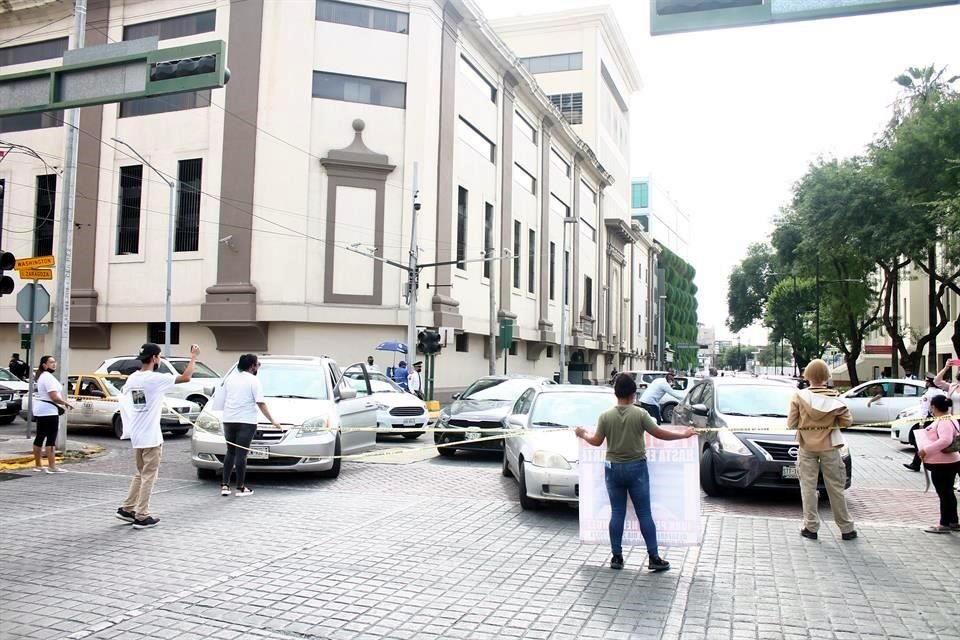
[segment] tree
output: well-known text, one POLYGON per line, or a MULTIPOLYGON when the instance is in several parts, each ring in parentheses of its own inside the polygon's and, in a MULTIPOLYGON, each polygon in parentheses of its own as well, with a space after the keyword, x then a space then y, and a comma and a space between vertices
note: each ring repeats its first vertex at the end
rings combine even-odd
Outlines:
POLYGON ((736 333, 763 318, 766 300, 769 294, 770 282, 769 274, 773 269, 775 255, 768 244, 754 243, 747 248, 747 256, 732 271, 728 280, 728 315, 727 326, 736 333))

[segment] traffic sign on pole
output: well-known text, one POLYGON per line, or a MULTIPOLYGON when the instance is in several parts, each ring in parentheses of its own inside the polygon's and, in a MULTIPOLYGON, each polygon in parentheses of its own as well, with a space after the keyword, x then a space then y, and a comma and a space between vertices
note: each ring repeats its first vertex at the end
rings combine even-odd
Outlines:
POLYGON ((51 269, 22 269, 18 272, 22 280, 53 280, 53 273, 51 269))
POLYGON ((50 295, 42 285, 33 283, 27 283, 18 294, 16 307, 18 312, 23 319, 28 322, 41 320, 49 313, 50 307, 50 295), (34 301, 32 292, 36 291, 34 301))
POLYGON ((16 260, 15 266, 14 268, 19 271, 25 269, 48 268, 55 266, 55 257, 51 255, 49 256, 40 256, 20 259, 16 260))

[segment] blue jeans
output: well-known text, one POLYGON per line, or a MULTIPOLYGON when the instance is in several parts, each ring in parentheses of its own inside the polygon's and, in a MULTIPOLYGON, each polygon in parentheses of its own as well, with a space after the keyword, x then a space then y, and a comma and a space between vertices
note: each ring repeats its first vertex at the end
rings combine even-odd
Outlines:
POLYGON ((605 462, 605 482, 611 506, 611 516, 609 526, 609 534, 613 555, 622 556, 622 542, 626 513, 627 497, 628 493, 634 505, 648 553, 652 557, 658 557, 658 546, 655 526, 652 515, 650 497, 650 485, 647 464, 645 460, 622 463, 605 462))

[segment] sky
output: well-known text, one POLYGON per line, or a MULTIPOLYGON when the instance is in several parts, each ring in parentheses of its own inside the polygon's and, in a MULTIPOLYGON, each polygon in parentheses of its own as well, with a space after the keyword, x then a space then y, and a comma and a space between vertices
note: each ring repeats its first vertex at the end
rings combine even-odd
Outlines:
MULTIPOLYGON (((861 153, 886 123, 899 89, 892 79, 911 66, 945 65, 960 75, 960 7, 954 6, 832 19, 650 37, 648 1, 610 0, 639 68, 645 87, 631 98, 631 159, 633 176, 647 175, 691 216, 690 259, 696 269, 700 322, 717 327, 717 339, 731 338, 727 325, 727 277, 752 242, 765 242, 772 228, 772 218, 791 201, 792 187, 816 158, 844 157, 861 153)), ((487 17, 493 18, 599 5, 575 0, 476 0, 487 17)), ((740 333, 744 343, 765 344, 766 330, 755 326, 740 333)))

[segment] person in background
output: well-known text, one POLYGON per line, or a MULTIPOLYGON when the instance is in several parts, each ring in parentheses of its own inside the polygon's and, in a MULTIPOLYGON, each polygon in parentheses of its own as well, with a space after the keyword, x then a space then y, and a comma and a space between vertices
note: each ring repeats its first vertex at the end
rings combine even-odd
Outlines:
POLYGON ((944 376, 955 366, 960 366, 960 359, 950 359, 937 375, 934 379, 934 383, 939 389, 943 390, 953 403, 953 407, 960 407, 960 382, 955 381, 952 383, 946 381, 944 376))
POLYGON ((21 380, 26 380, 30 373, 28 365, 20 359, 20 353, 13 353, 8 366, 9 371, 15 376, 21 380))
POLYGON ((405 391, 409 391, 408 380, 409 374, 406 362, 401 360, 398 365, 394 370, 394 381, 405 391))
POLYGON ((673 387, 674 377, 673 373, 667 373, 664 378, 658 378, 652 381, 640 397, 640 404, 643 409, 655 419, 658 425, 662 423, 662 417, 660 409, 660 403, 664 395, 668 394, 680 400, 683 400, 684 392, 675 390, 673 387))
POLYGON ((413 370, 408 370, 408 390, 422 400, 424 397, 423 390, 423 386, 421 374, 422 368, 422 361, 418 361, 413 364, 413 370))
POLYGON ((815 359, 808 364, 804 371, 805 378, 809 383, 809 387, 796 392, 791 400, 786 428, 796 430, 799 447, 797 462, 803 512, 803 527, 800 532, 803 537, 816 541, 820 524, 817 494, 818 476, 822 475, 835 521, 841 532, 842 540, 852 540, 858 537, 853 521, 847 509, 845 496, 846 472, 840 451, 843 445, 840 429, 849 427, 852 423, 852 417, 847 407, 837 399, 837 392, 825 386, 830 377, 829 368, 823 360, 815 359))
POLYGON ((716 368, 711 366, 708 371, 708 373, 709 377, 713 378, 717 377, 718 373, 717 369, 716 368))
POLYGON ((875 403, 883 399, 886 395, 886 389, 885 385, 881 384, 876 384, 871 389, 871 393, 874 395, 867 401, 866 406, 869 408, 875 403))
POLYGON ((940 507, 940 525, 926 528, 924 532, 941 534, 960 530, 960 519, 958 519, 957 500, 953 487, 955 479, 960 471, 960 453, 955 451, 945 452, 953 443, 955 438, 960 436, 960 425, 956 420, 944 418, 951 412, 953 401, 948 397, 941 395, 933 398, 930 402, 931 412, 937 420, 925 428, 926 442, 925 446, 918 448, 918 454, 930 472, 931 480, 939 497, 940 507))
POLYGON ((618 374, 618 370, 614 367, 611 372, 610 377, 607 384, 611 385, 612 386, 618 374))
POLYGON ((370 355, 367 359, 367 363, 366 367, 369 372, 379 372, 379 370, 375 364, 374 356, 370 355))
POLYGON ((239 497, 252 495, 254 491, 245 485, 246 464, 249 447, 257 431, 258 414, 262 413, 274 427, 282 431, 285 429, 274 420, 265 402, 260 382, 256 376, 260 367, 258 357, 254 354, 244 354, 239 359, 236 373, 228 377, 216 394, 213 409, 222 408, 222 421, 227 450, 223 465, 221 491, 222 496, 230 496, 230 478, 236 470, 236 489, 235 496, 239 497))
POLYGON ((33 413, 36 423, 36 436, 33 443, 34 472, 42 471, 42 456, 45 452, 48 463, 46 473, 65 473, 64 469, 56 465, 55 449, 59 428, 60 407, 73 410, 73 405, 65 400, 61 384, 54 375, 58 364, 53 356, 46 355, 41 358, 36 375, 36 386, 33 398, 33 413))
POLYGON ((664 430, 656 424, 646 411, 635 406, 636 384, 632 377, 621 373, 613 383, 617 404, 600 415, 595 434, 589 434, 581 427, 576 428, 575 435, 594 447, 607 442, 605 481, 611 507, 609 530, 612 552, 610 568, 618 570, 623 568, 622 542, 628 494, 634 506, 649 557, 648 568, 657 572, 669 570, 671 564, 659 556, 656 528, 651 511, 649 474, 646 461, 645 432, 660 440, 676 440, 695 436, 695 430, 689 426, 679 431, 664 430))
MULTIPOLYGON (((936 386, 934 382, 935 374, 927 373, 925 380, 926 389, 921 398, 921 417, 926 418, 931 416, 931 408, 930 403, 933 397, 945 395, 943 390, 936 386)), ((908 469, 917 472, 921 472, 921 459, 919 456, 919 451, 915 452, 912 462, 902 465, 908 469)), ((928 422, 923 422, 924 427, 930 424, 928 422)))

